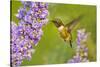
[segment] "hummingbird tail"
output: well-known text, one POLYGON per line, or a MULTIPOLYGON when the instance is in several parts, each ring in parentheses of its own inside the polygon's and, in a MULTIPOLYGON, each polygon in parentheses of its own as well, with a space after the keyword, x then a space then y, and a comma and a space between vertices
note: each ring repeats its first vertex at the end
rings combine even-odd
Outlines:
POLYGON ((72 41, 70 39, 69 44, 70 42, 70 46, 72 49, 72 41))

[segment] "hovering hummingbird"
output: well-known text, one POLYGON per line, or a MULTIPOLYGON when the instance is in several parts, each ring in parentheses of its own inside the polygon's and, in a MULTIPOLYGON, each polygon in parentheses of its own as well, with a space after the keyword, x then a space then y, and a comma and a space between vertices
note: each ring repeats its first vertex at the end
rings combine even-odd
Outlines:
POLYGON ((57 18, 56 18, 53 20, 52 21, 58 29, 59 32, 61 37, 63 38, 66 43, 67 40, 70 44, 70 47, 72 47, 72 36, 71 32, 73 28, 77 25, 78 21, 83 17, 81 16, 77 17, 79 18, 74 19, 70 22, 68 24, 64 25, 61 19, 57 18))

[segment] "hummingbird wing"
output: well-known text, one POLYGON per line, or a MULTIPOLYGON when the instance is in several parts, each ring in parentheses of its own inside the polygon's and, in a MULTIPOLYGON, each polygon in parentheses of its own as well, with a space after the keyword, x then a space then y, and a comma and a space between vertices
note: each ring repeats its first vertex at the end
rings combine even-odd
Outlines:
POLYGON ((75 26, 78 22, 83 16, 84 15, 80 15, 79 17, 73 20, 64 26, 67 27, 70 32, 71 32, 71 31, 75 26))
POLYGON ((61 26, 62 24, 64 27, 64 24, 63 24, 61 19, 57 18, 56 18, 53 20, 52 21, 55 25, 57 28, 61 26))

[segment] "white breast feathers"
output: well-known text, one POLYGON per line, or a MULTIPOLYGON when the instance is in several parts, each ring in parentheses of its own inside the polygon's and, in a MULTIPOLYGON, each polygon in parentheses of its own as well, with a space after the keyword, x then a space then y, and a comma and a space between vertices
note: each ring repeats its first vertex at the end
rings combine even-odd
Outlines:
POLYGON ((64 27, 65 26, 61 26, 57 29, 60 31, 62 31, 64 27))

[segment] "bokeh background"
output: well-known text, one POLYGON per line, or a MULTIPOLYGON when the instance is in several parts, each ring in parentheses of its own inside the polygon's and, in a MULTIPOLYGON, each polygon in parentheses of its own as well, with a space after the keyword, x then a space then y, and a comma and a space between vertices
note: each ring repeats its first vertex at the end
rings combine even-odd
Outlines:
MULTIPOLYGON (((73 4, 69 4, 53 3, 49 3, 48 10, 49 10, 49 14, 48 19, 50 20, 56 18, 54 17, 59 17, 63 22, 65 24, 69 23, 71 21, 81 15, 85 15, 84 16, 80 21, 78 25, 74 28, 72 32, 73 40, 73 48, 71 48, 68 44, 70 43, 65 43, 62 38, 61 38, 57 29, 53 23, 51 22, 47 22, 49 23, 45 26, 43 28, 44 33, 41 39, 38 44, 35 48, 36 52, 32 55, 32 59, 30 61, 26 60, 23 61, 22 65, 34 65, 51 64, 62 64, 67 63, 67 61, 73 57, 75 53, 75 48, 77 45, 75 43, 77 35, 77 29, 84 28, 85 28, 87 32, 90 32, 90 35, 88 40, 87 43, 89 51, 88 54, 89 55, 88 58, 90 61, 91 62, 97 61, 96 60, 96 6, 92 5, 87 5, 73 4)), ((12 6, 10 7, 11 9, 11 21, 13 21, 17 23, 20 21, 16 18, 15 14, 17 14, 18 10, 22 5, 20 1, 18 1, 12 0, 12 6)))

